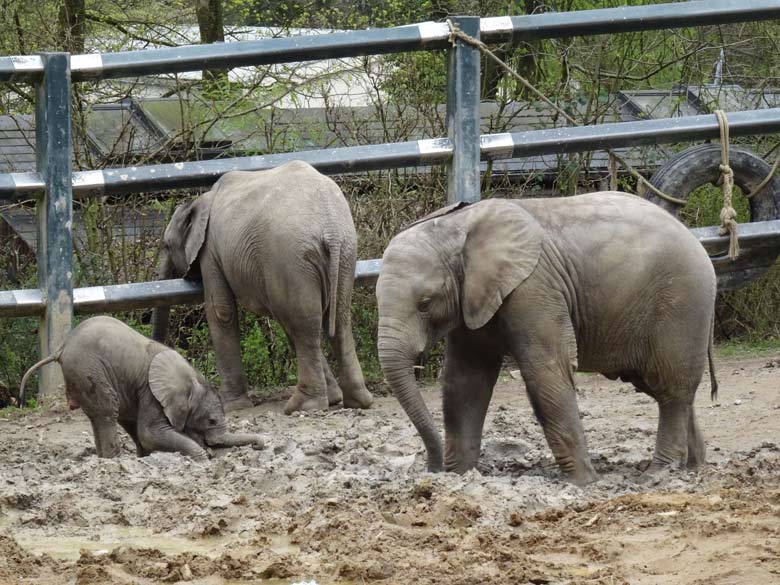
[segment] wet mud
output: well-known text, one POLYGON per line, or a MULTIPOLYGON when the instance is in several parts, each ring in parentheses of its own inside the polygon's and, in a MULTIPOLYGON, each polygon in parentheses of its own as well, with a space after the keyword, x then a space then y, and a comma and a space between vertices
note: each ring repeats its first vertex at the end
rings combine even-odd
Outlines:
MULTIPOLYGON (((780 361, 768 357, 719 361, 720 401, 712 404, 707 382, 700 387, 696 402, 700 423, 708 444, 708 464, 697 473, 684 470, 664 472, 647 485, 636 482, 652 455, 657 417, 655 403, 626 384, 578 373, 578 399, 591 455, 601 479, 581 489, 562 480, 530 408, 520 381, 503 372, 488 412, 480 467, 464 475, 426 473, 422 443, 394 398, 384 397, 369 411, 342 410, 284 416, 282 402, 272 402, 230 416, 233 428, 263 433, 268 447, 258 452, 250 447, 217 451, 208 462, 196 462, 176 454, 158 453, 139 460, 126 436, 122 456, 112 460, 97 459, 89 423, 80 410, 4 416, 0 424, 0 583, 71 584, 190 583, 208 585, 251 583, 448 583, 566 584, 573 583, 687 584, 780 583, 780 361)), ((440 394, 434 386, 423 393, 441 426, 440 394)))

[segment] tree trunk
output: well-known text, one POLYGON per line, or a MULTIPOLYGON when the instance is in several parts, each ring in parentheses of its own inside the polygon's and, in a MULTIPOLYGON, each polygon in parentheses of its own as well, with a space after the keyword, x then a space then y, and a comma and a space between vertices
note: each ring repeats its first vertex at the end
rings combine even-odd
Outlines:
POLYGON ((85 53, 85 0, 63 0, 58 14, 59 36, 59 43, 61 50, 75 54, 85 53))
MULTIPOLYGON (((535 86, 539 78, 538 54, 539 41, 525 42, 519 46, 509 43, 494 49, 493 53, 500 59, 512 67, 522 76, 535 86), (512 59, 516 54, 515 65, 511 63, 512 59)), ((498 96, 499 85, 507 74, 504 70, 489 57, 485 57, 483 61, 483 78, 481 98, 487 101, 495 100, 498 96)), ((524 14, 534 14, 543 11, 544 4, 542 0, 524 0, 524 14)), ((511 99, 528 98, 527 90, 518 83, 511 99)))
MULTIPOLYGON (((224 42, 224 30, 222 10, 222 0, 195 0, 196 11, 200 35, 201 44, 208 44, 218 42, 224 42)), ((216 96, 227 81, 227 70, 203 70, 202 74, 203 84, 203 93, 212 96, 216 96)))

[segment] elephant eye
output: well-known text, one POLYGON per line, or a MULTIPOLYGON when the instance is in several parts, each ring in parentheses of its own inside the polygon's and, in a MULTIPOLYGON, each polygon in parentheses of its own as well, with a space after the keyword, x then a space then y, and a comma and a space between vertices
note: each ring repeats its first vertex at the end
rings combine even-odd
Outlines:
POLYGON ((432 302, 432 298, 428 297, 424 297, 426 298, 421 299, 418 304, 418 310, 421 312, 426 312, 430 309, 432 302))
POLYGON ((208 420, 208 425, 211 426, 216 426, 217 424, 217 420, 212 418, 208 420))

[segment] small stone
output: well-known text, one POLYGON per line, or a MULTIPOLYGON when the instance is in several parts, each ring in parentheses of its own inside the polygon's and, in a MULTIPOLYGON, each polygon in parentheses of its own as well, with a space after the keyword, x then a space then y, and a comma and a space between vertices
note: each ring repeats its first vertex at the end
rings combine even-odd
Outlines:
POLYGON ((735 400, 733 404, 736 405, 741 405, 743 401, 738 399, 739 400, 735 400))
POLYGON ((193 575, 191 570, 188 564, 184 564, 181 568, 180 571, 182 581, 183 580, 188 581, 192 580, 193 575))

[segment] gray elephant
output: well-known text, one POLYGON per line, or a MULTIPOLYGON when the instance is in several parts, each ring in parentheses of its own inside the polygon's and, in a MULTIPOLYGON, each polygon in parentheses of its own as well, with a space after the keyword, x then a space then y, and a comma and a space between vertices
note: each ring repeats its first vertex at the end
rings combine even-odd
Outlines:
POLYGON ((376 289, 379 312, 378 349, 385 377, 424 441, 429 469, 462 472, 477 464, 486 410, 505 354, 517 360, 531 404, 561 471, 575 483, 586 483, 594 479, 576 401, 573 371, 592 371, 629 382, 658 401, 660 412, 655 452, 648 474, 668 465, 686 461, 691 467, 704 461, 705 448, 694 415, 693 398, 709 358, 713 392, 717 389, 712 366, 712 331, 716 283, 712 264, 700 243, 680 222, 654 204, 624 193, 603 192, 558 199, 486 200, 472 205, 456 204, 424 218, 396 236, 386 249, 376 289), (421 353, 446 334, 446 348, 442 380, 445 449, 413 379, 412 368, 421 353))
MULTIPOLYGON (((258 315, 271 315, 280 322, 295 348, 298 364, 298 385, 284 412, 326 408, 343 400, 344 407, 367 408, 372 404, 357 357, 351 326, 351 301, 357 252, 356 233, 347 201, 337 184, 306 163, 294 161, 271 170, 252 172, 230 172, 221 177, 209 191, 190 203, 177 208, 164 234, 158 275, 165 279, 180 277, 199 278, 203 281, 206 313, 222 383, 222 395, 227 410, 252 406, 247 394, 247 378, 242 365, 237 304, 258 315), (339 383, 334 377, 321 349, 321 331, 324 326, 332 340, 339 367, 339 383)), ((154 316, 153 339, 164 343, 169 325, 169 308, 156 309, 154 316)))
POLYGON ((223 407, 219 396, 210 384, 181 355, 167 347, 145 337, 118 320, 104 315, 85 320, 70 332, 63 344, 55 353, 32 366, 23 376, 20 392, 20 403, 24 403, 24 388, 32 373, 45 364, 56 361, 60 364, 64 375, 68 403, 71 409, 81 407, 91 422, 98 456, 108 458, 119 455, 117 422, 123 427, 136 443, 138 457, 154 451, 178 452, 199 459, 207 458, 205 447, 224 447, 250 445, 262 447, 263 441, 258 435, 228 432, 223 407))

